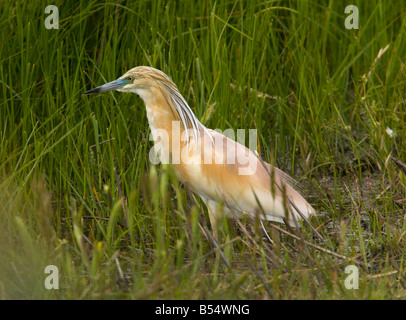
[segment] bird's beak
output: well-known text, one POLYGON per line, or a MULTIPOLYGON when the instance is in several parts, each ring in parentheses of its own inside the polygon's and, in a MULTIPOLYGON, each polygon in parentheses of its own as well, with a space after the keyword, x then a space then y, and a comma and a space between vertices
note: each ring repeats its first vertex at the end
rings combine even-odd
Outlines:
POLYGON ((113 90, 121 88, 128 84, 128 81, 124 79, 118 79, 111 82, 105 84, 101 86, 94 88, 83 93, 85 95, 99 93, 113 90))

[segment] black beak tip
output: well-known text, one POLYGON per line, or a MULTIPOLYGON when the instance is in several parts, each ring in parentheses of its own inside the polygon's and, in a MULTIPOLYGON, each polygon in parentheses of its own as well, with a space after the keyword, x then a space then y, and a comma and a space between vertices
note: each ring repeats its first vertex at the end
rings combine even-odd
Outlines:
POLYGON ((100 88, 96 88, 89 90, 81 94, 83 95, 87 95, 99 93, 101 91, 100 88))

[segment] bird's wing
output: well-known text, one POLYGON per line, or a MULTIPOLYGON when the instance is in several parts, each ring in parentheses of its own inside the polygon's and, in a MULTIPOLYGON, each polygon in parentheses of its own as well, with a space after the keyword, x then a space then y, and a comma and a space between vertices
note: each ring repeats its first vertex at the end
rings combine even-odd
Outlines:
MULTIPOLYGON (((265 219, 282 222, 286 215, 286 210, 291 204, 306 217, 316 212, 312 207, 293 187, 294 179, 279 169, 262 161, 250 150, 241 144, 228 138, 221 133, 208 129, 208 134, 210 134, 214 142, 207 137, 207 133, 201 133, 205 138, 200 140, 205 144, 201 146, 202 153, 187 165, 181 165, 181 180, 185 181, 196 192, 206 198, 225 202, 228 207, 238 211, 243 211, 253 214, 265 214, 265 219)), ((287 218, 293 225, 295 219, 301 219, 300 215, 294 210, 290 210, 296 218, 291 216, 287 218)))

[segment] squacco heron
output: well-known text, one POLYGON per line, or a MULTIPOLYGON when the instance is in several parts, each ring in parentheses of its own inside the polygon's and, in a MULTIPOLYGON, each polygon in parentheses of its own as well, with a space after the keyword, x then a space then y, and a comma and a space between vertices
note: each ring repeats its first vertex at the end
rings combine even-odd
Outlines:
POLYGON ((260 219, 286 223, 292 226, 299 226, 299 220, 307 220, 309 216, 316 214, 314 209, 293 186, 294 179, 279 169, 261 160, 254 152, 237 142, 216 131, 207 128, 198 120, 172 80, 163 72, 152 67, 140 66, 128 71, 118 79, 88 91, 83 94, 92 94, 115 90, 122 92, 131 92, 140 96, 145 103, 149 125, 155 141, 159 140, 161 147, 158 157, 163 161, 171 162, 179 179, 201 197, 208 209, 209 217, 215 236, 217 233, 217 223, 222 214, 231 217, 243 214, 259 215, 260 219), (162 136, 161 132, 168 133, 162 136))

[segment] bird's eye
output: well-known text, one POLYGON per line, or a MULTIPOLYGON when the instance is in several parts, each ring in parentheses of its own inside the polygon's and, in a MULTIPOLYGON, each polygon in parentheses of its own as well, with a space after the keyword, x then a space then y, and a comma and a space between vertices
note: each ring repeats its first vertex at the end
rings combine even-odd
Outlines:
POLYGON ((134 81, 135 77, 133 76, 129 76, 128 75, 127 80, 132 81, 134 81))

